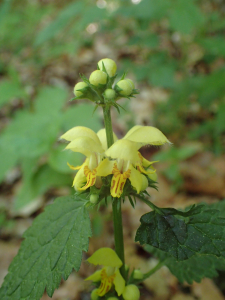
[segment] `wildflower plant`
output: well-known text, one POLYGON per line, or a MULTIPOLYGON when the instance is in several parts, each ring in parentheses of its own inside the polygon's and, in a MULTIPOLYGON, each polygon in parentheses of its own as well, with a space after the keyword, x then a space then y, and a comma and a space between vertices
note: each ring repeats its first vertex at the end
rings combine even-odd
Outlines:
POLYGON ((45 290, 50 297, 58 287, 62 278, 66 280, 73 270, 78 271, 80 267, 83 251, 88 251, 88 246, 91 230, 89 215, 90 210, 103 204, 112 205, 112 214, 114 229, 115 250, 108 248, 99 249, 87 260, 89 264, 100 265, 100 269, 85 279, 94 283, 95 287, 91 293, 91 300, 103 299, 114 300, 118 299, 131 300, 138 300, 140 296, 139 285, 165 264, 181 282, 187 281, 190 285, 194 281, 199 281, 204 277, 213 277, 217 274, 216 270, 225 268, 225 218, 220 214, 224 207, 224 202, 211 205, 194 205, 182 211, 171 208, 159 208, 149 200, 149 194, 146 189, 156 187, 157 176, 155 167, 156 161, 149 161, 141 155, 140 148, 147 145, 162 145, 170 142, 160 130, 154 127, 137 125, 130 129, 122 139, 118 139, 112 128, 110 110, 113 105, 119 112, 121 107, 118 102, 123 96, 129 99, 138 93, 132 80, 128 79, 125 73, 119 81, 115 82, 117 66, 113 60, 107 58, 98 61, 98 69, 91 73, 89 80, 81 74, 82 81, 76 84, 74 89, 75 99, 88 99, 95 103, 95 109, 99 107, 103 109, 105 128, 95 133, 92 129, 80 126, 76 126, 62 135, 61 139, 67 141, 66 151, 81 152, 86 158, 82 166, 73 166, 67 161, 69 167, 77 172, 72 183, 76 193, 72 196, 61 197, 55 200, 53 204, 47 206, 44 212, 35 219, 32 225, 24 234, 24 240, 18 253, 9 267, 9 271, 0 290, 0 300, 36 300, 40 299, 45 290), (147 204, 151 210, 142 216, 140 220, 141 224, 136 232, 135 241, 145 246, 145 250, 156 256, 159 261, 155 267, 144 274, 139 270, 133 270, 125 265, 122 216, 122 205, 127 198, 135 209, 136 200, 142 201, 143 205, 147 204))

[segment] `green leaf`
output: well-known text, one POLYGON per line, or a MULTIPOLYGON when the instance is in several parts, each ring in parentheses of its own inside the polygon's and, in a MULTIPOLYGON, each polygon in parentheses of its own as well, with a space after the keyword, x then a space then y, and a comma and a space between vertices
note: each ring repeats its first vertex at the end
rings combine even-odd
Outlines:
POLYGON ((51 39, 52 38, 59 32, 67 26, 69 22, 81 13, 84 7, 84 3, 82 2, 78 2, 74 3, 71 3, 65 7, 64 8, 57 17, 54 21, 53 21, 38 34, 33 45, 38 46, 51 39))
POLYGON ((169 20, 171 27, 173 30, 178 31, 185 34, 190 34, 194 29, 197 30, 204 24, 205 20, 204 16, 201 12, 201 11, 198 7, 194 2, 193 0, 186 1, 182 0, 176 0, 172 2, 171 3, 171 7, 169 13, 169 20))
POLYGON ((23 241, 19 252, 9 267, 9 271, 0 290, 0 300, 39 300, 46 289, 48 295, 51 297, 54 291, 59 285, 62 277, 66 280, 74 268, 76 271, 79 270, 82 258, 82 251, 88 251, 88 239, 91 235, 90 220, 86 207, 85 209, 86 200, 78 196, 64 197, 56 199, 54 203, 46 207, 45 211, 35 219, 31 227, 25 232, 24 236, 25 240, 23 241))
POLYGON ((25 93, 22 88, 19 82, 18 82, 11 80, 5 80, 0 83, 0 107, 6 103, 13 98, 18 97, 24 97, 25 95, 25 93))
POLYGON ((96 131, 100 129, 100 120, 97 114, 93 114, 93 105, 87 104, 82 104, 78 105, 75 105, 71 108, 66 111, 62 116, 63 120, 63 128, 65 132, 75 126, 85 126, 90 128, 95 131, 96 131))
POLYGON ((217 270, 225 270, 225 258, 218 258, 212 255, 196 255, 186 260, 182 261, 178 261, 167 253, 155 248, 151 246, 146 246, 145 249, 148 253, 149 252, 154 255, 168 267, 172 274, 176 276, 181 283, 186 281, 189 285, 193 283, 193 281, 200 282, 204 277, 212 278, 218 276, 217 270))
POLYGON ((44 165, 37 170, 33 175, 28 177, 24 179, 23 183, 14 202, 14 210, 18 210, 33 201, 37 197, 45 193, 51 188, 66 186, 71 186, 72 182, 72 177, 68 175, 61 174, 57 172, 47 165, 44 165))
POLYGON ((178 211, 174 209, 160 209, 162 215, 154 211, 146 214, 141 217, 141 224, 137 231, 135 240, 140 242, 141 245, 145 244, 153 246, 168 253, 170 255, 174 257, 179 261, 185 260, 197 254, 202 255, 213 255, 217 257, 225 257, 225 218, 219 217, 219 210, 213 209, 209 209, 207 206, 201 205, 196 207, 192 207, 190 211, 186 212, 178 211))
POLYGON ((83 155, 78 153, 75 153, 70 150, 65 150, 66 145, 64 144, 65 145, 60 145, 56 148, 52 149, 50 153, 49 154, 48 164, 55 170, 61 173, 68 174, 74 173, 75 172, 71 170, 67 164, 67 162, 71 165, 76 166, 80 165, 82 162, 83 155))

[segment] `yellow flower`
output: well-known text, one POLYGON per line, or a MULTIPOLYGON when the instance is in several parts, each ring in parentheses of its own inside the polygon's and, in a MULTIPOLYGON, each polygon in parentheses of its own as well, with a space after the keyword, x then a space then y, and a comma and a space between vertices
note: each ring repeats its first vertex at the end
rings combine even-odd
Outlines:
POLYGON ((95 282, 101 281, 101 283, 97 291, 98 296, 102 297, 103 296, 112 288, 113 284, 118 295, 119 296, 122 294, 125 288, 125 281, 121 275, 119 269, 122 265, 122 262, 117 255, 112 249, 108 248, 101 248, 95 252, 87 261, 92 264, 97 265, 103 265, 104 267, 100 270, 97 271, 86 279, 87 280, 91 280, 95 282))
MULTIPOLYGON (((100 130, 97 134, 92 130, 86 127, 78 126, 71 129, 61 136, 61 139, 64 139, 70 142, 65 149, 69 149, 75 152, 78 152, 83 154, 87 157, 83 164, 80 166, 75 167, 68 164, 70 168, 75 170, 79 170, 74 178, 73 185, 77 191, 85 190, 91 186, 96 185, 96 187, 100 188, 102 184, 100 176, 98 176, 97 171, 99 164, 102 160, 104 152, 107 148, 106 136, 105 129, 100 130)), ((114 134, 114 139, 116 142, 117 138, 114 134)))
POLYGON ((140 191, 145 190, 148 185, 148 181, 146 176, 153 179, 154 177, 155 170, 152 166, 153 162, 148 161, 142 156, 138 150, 143 146, 148 145, 162 145, 166 143, 170 143, 166 137, 161 131, 154 127, 148 126, 135 126, 130 130, 128 132, 124 138, 115 142, 110 148, 105 151, 106 158, 99 164, 98 169, 98 175, 102 176, 106 176, 113 173, 111 184, 111 195, 114 197, 120 197, 127 179, 129 179, 132 185, 136 190, 138 194, 140 191))

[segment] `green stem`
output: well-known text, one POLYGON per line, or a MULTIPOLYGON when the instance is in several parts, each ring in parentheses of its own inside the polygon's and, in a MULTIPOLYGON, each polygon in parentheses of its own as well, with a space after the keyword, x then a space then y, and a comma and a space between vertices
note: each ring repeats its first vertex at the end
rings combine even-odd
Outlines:
MULTIPOLYGON (((115 246, 115 250, 118 256, 121 260, 123 264, 121 268, 120 267, 121 274, 124 278, 125 280, 126 278, 125 266, 124 249, 123 229, 122 220, 121 203, 121 199, 119 198, 114 198, 112 202, 113 213, 114 233, 115 246)), ((106 132, 107 142, 108 148, 114 143, 112 126, 110 110, 110 106, 106 104, 103 107, 104 119, 106 132)))
POLYGON ((156 206, 150 201, 143 196, 142 197, 139 193, 138 195, 134 195, 137 197, 145 203, 151 208, 157 212, 158 214, 163 215, 163 213, 160 208, 156 206))
POLYGON ((121 199, 119 198, 114 198, 113 201, 112 205, 113 209, 113 214, 114 230, 115 250, 117 254, 123 263, 122 267, 120 269, 121 274, 125 280, 126 278, 125 264, 124 249, 123 231, 122 218, 121 203, 121 199))
POLYGON ((158 270, 164 265, 164 262, 162 261, 160 262, 153 268, 148 272, 144 274, 144 276, 142 280, 141 281, 145 280, 146 279, 156 272, 158 270))
POLYGON ((104 107, 103 105, 104 120, 106 133, 107 141, 108 149, 114 142, 113 135, 112 124, 110 110, 110 105, 106 104, 105 105, 104 107))

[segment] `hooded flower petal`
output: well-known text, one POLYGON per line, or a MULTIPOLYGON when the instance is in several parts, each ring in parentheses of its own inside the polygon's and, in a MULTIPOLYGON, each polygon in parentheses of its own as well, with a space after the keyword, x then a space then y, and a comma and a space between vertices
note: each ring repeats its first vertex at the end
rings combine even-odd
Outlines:
POLYGON ((120 268, 122 266, 122 262, 118 256, 117 255, 115 251, 110 248, 100 248, 90 257, 86 260, 90 263, 96 265, 101 265, 120 268))
POLYGON ((138 154, 138 149, 141 148, 142 144, 123 139, 116 141, 105 153, 106 155, 107 156, 113 159, 119 159, 123 160, 130 161, 133 163, 140 161, 140 158, 138 154))
MULTIPOLYGON (((99 139, 104 150, 107 150, 108 149, 107 142, 106 132, 105 129, 102 129, 98 131, 97 135, 99 139)), ((113 131, 113 137, 115 143, 118 139, 114 132, 113 131)))
POLYGON ((123 139, 131 141, 138 143, 140 143, 143 145, 149 145, 147 144, 154 145, 162 145, 166 143, 170 143, 169 141, 163 133, 158 129, 154 127, 148 126, 134 126, 127 134, 123 139))
POLYGON ((83 154, 88 157, 93 153, 103 153, 104 151, 101 145, 95 141, 91 138, 86 136, 82 137, 79 137, 75 139, 67 145, 66 149, 69 149, 75 152, 78 152, 83 154))
POLYGON ((77 138, 80 137, 88 137, 92 139, 97 143, 100 145, 100 141, 97 135, 94 131, 89 128, 81 126, 76 126, 69 130, 60 137, 60 139, 64 139, 68 141, 72 141, 77 138))

